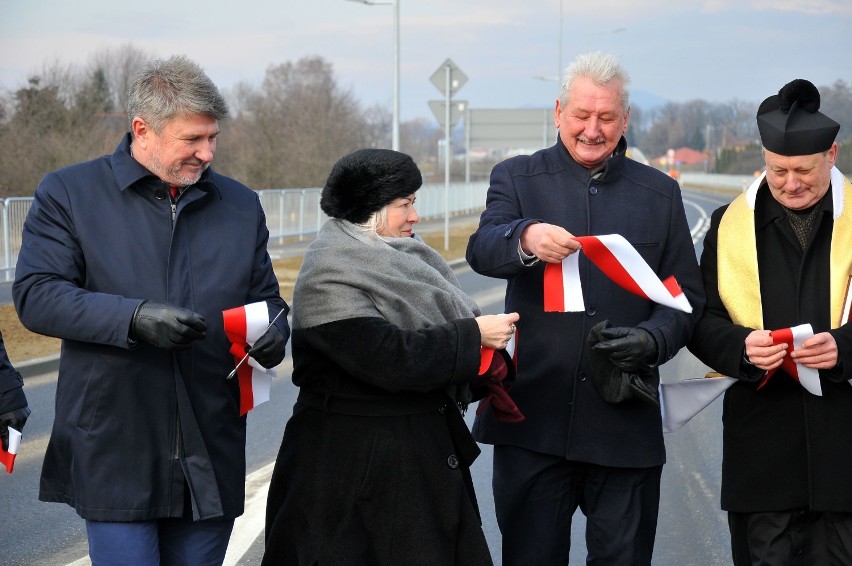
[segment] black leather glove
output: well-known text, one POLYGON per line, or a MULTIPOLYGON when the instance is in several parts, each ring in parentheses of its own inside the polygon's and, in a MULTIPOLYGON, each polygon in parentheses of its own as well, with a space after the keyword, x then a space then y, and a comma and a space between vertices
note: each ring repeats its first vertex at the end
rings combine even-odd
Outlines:
POLYGON ((147 301, 143 301, 136 310, 132 319, 130 337, 167 350, 179 350, 188 348, 192 342, 205 338, 207 326, 205 319, 200 315, 190 310, 166 304, 147 301))
POLYGON ((8 443, 9 437, 8 428, 11 427, 21 432, 31 412, 28 406, 20 408, 0 414, 0 440, 2 440, 2 446, 4 450, 8 450, 8 443))
POLYGON ((255 342, 256 343, 245 351, 262 366, 268 369, 276 366, 281 363, 285 356, 286 339, 274 324, 255 342))
POLYGON ((606 354, 614 365, 625 372, 637 372, 645 369, 656 360, 658 353, 656 341, 650 332, 641 328, 612 327, 600 330, 599 335, 602 341, 593 347, 596 351, 606 354))
MULTIPOLYGON (((620 328, 612 328, 607 320, 594 326, 590 331, 587 341, 589 348, 589 369, 593 386, 602 399, 610 403, 619 403, 637 399, 659 405, 659 376, 648 364, 654 361, 653 357, 645 363, 639 363, 637 369, 625 370, 615 363, 611 352, 624 353, 618 346, 618 342, 633 342, 626 337, 635 330, 648 335, 651 342, 655 343, 653 337, 646 331, 640 329, 620 328), (598 346, 609 345, 602 348, 598 346)), ((652 350, 656 353, 656 345, 652 350)))

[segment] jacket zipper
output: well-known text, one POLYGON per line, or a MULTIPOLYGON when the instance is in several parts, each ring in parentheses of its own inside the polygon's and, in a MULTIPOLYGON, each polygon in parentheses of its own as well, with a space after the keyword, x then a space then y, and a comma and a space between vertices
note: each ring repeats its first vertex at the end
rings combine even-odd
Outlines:
MULTIPOLYGON (((175 434, 174 451, 173 456, 175 460, 180 460, 182 443, 181 434, 181 424, 179 407, 176 404, 175 409, 175 419, 176 424, 175 429, 175 434)), ((170 198, 171 221, 172 239, 173 237, 176 218, 176 198, 170 198)), ((175 354, 172 354, 174 369, 175 374, 179 371, 175 354)), ((180 194, 178 194, 179 199, 180 194)))

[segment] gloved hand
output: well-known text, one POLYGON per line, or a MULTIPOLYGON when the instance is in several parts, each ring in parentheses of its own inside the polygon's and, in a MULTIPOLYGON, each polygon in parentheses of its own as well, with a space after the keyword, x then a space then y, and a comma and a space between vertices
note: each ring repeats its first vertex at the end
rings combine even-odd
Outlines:
POLYGON ((28 406, 20 408, 0 414, 0 440, 2 440, 2 446, 5 451, 9 449, 8 443, 9 437, 8 428, 11 427, 21 432, 31 412, 28 406))
POLYGON ((590 331, 587 341, 589 348, 589 369, 593 386, 602 399, 610 403, 627 402, 632 399, 646 401, 659 406, 658 390, 659 384, 659 375, 648 365, 654 358, 637 364, 637 369, 624 370, 614 361, 612 351, 622 356, 626 353, 618 345, 644 341, 645 335, 654 344, 653 353, 657 352, 654 338, 646 331, 638 329, 611 327, 609 321, 603 321, 594 326, 590 331), (638 334, 639 338, 626 338, 635 330, 639 330, 638 334))
POLYGON ((638 372, 645 369, 656 360, 658 353, 656 341, 650 332, 641 328, 611 327, 600 331, 599 336, 602 341, 593 346, 594 350, 607 355, 612 363, 621 370, 627 372, 638 372))
POLYGON ((205 319, 200 315, 190 310, 166 304, 147 301, 143 301, 136 310, 133 316, 130 335, 132 339, 140 340, 167 350, 180 350, 188 348, 192 342, 205 338, 207 326, 205 319))
POLYGON ((281 363, 285 356, 286 339, 278 328, 273 324, 251 347, 246 349, 246 352, 263 367, 268 369, 276 366, 281 363))

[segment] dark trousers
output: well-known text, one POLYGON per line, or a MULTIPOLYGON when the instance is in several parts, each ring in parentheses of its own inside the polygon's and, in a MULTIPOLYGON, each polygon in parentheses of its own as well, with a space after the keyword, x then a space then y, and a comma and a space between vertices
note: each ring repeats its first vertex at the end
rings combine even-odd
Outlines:
POLYGON ((642 566, 651 564, 657 521, 662 466, 649 468, 613 468, 571 461, 509 445, 496 445, 493 456, 493 486, 496 514, 502 537, 502 562, 504 566, 565 566, 569 560, 571 524, 574 512, 579 507, 586 517, 587 565, 642 566))
POLYGON ((852 566, 852 513, 817 512, 798 509, 789 511, 758 513, 727 513, 731 538, 733 565, 740 566, 852 566))

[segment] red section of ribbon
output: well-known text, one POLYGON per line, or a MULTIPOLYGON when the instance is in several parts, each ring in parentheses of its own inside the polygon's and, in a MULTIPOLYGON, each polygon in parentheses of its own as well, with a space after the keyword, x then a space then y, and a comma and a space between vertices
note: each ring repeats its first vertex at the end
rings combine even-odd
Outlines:
POLYGON ((563 277, 563 272, 561 264, 546 263, 544 273, 544 312, 565 312, 563 277))
POLYGON ((0 464, 3 464, 5 466, 7 473, 11 474, 13 471, 16 455, 3 450, 0 445, 0 464))
POLYGON ((672 296, 672 297, 676 297, 683 294, 682 288, 680 286, 673 275, 662 281, 664 286, 667 290, 672 296))
MULTIPOLYGON (((798 382, 799 381, 798 372, 795 361, 789 356, 789 352, 792 352, 794 348, 794 340, 792 328, 783 328, 785 329, 774 330, 770 332, 774 345, 783 343, 787 344, 787 350, 788 354, 783 358, 780 368, 786 372, 798 382)), ((762 388, 777 371, 779 367, 768 371, 759 384, 758 389, 762 388)))
POLYGON ((239 383, 240 399, 240 417, 254 408, 252 380, 253 368, 247 363, 245 363, 237 369, 237 375, 239 383))
MULTIPOLYGON (((230 351, 235 360, 235 365, 239 363, 245 355, 247 346, 247 316, 244 306, 223 311, 223 319, 225 332, 231 344, 230 351)), ((254 407, 252 384, 252 378, 253 368, 247 363, 243 363, 237 370, 237 376, 239 384, 240 398, 240 416, 244 415, 254 407)))
POLYGON ((644 298, 650 299, 613 254, 597 237, 591 236, 584 237, 575 237, 577 241, 581 242, 583 251, 587 258, 606 274, 611 280, 626 290, 644 298))
POLYGON ((231 343, 230 353, 234 356, 238 363, 245 354, 245 349, 247 345, 247 329, 246 312, 243 306, 223 311, 223 316, 224 328, 226 335, 231 343))
POLYGON ((478 375, 483 375, 490 367, 493 359, 494 353, 494 349, 485 347, 481 347, 480 360, 480 364, 478 372, 478 375))

